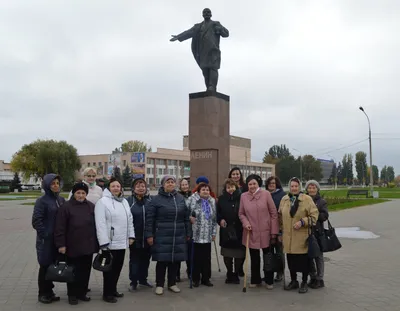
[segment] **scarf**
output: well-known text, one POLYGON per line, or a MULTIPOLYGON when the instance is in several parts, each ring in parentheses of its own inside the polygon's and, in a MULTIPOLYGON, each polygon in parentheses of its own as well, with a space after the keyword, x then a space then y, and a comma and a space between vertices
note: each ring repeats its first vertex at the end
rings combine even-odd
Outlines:
POLYGON ((121 202, 125 199, 124 198, 122 195, 118 196, 112 195, 113 199, 114 199, 119 202, 121 202))
POLYGON ((290 200, 290 216, 293 218, 295 215, 297 211, 299 206, 299 202, 298 198, 301 192, 300 193, 295 195, 291 194, 289 194, 290 200))
POLYGON ((141 206, 143 206, 145 202, 144 203, 145 199, 144 201, 144 195, 138 195, 135 193, 134 192, 133 196, 135 199, 136 203, 140 205, 141 206))
POLYGON ((201 204, 203 212, 204 212, 205 216, 206 219, 209 220, 211 215, 211 207, 209 203, 208 199, 205 199, 201 198, 201 204))

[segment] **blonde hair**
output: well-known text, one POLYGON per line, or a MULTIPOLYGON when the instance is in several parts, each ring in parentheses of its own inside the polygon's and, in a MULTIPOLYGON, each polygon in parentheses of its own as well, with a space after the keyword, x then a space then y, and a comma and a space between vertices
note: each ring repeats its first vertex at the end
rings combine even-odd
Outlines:
POLYGON ((92 167, 87 167, 83 172, 83 176, 87 176, 90 171, 93 171, 95 175, 97 175, 97 171, 96 168, 92 167))

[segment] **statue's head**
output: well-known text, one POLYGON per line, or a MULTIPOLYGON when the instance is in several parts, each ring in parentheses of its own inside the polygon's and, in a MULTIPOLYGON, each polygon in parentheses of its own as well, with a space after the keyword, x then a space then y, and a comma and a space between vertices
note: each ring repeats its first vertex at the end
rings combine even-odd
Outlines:
POLYGON ((206 20, 210 20, 212 16, 211 10, 209 8, 205 8, 202 13, 204 19, 206 20))

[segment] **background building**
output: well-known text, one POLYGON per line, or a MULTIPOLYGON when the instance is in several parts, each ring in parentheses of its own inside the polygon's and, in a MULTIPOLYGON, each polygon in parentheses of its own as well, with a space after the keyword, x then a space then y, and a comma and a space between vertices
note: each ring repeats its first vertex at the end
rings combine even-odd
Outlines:
POLYGON ((13 180, 14 176, 14 174, 11 170, 11 166, 10 163, 7 163, 3 161, 5 160, 0 160, 0 180, 9 181, 13 180))
POLYGON ((321 164, 322 172, 323 176, 320 182, 320 184, 327 184, 329 183, 329 179, 332 173, 333 168, 335 164, 336 163, 332 160, 321 159, 317 159, 321 164))
MULTIPOLYGON (((145 178, 150 187, 159 187, 161 179, 166 175, 173 175, 178 179, 190 177, 190 152, 188 148, 189 137, 187 135, 183 137, 183 150, 161 148, 157 148, 157 152, 130 153, 118 153, 91 155, 81 155, 80 158, 82 166, 80 173, 89 166, 97 168, 97 173, 98 177, 110 177, 117 165, 121 170, 121 175, 126 167, 129 167, 134 176, 145 175, 145 178)), ((245 177, 252 173, 259 174, 264 180, 275 173, 275 165, 251 161, 251 139, 234 136, 230 136, 230 164, 231 168, 237 166, 241 169, 245 177)))

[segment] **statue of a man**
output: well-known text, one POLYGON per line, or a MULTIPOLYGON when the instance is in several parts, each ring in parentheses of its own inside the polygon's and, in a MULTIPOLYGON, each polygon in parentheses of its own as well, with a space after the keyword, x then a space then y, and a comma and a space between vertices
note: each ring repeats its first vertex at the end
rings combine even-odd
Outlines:
POLYGON ((221 56, 221 52, 219 47, 220 37, 228 37, 230 32, 217 21, 212 21, 211 18, 212 14, 210 9, 206 8, 203 11, 203 15, 204 21, 195 25, 190 29, 178 35, 172 35, 172 39, 169 41, 177 41, 175 40, 183 41, 192 38, 192 42, 191 47, 194 58, 201 69, 205 80, 206 87, 208 91, 216 91, 218 79, 218 69, 220 68, 221 56))

